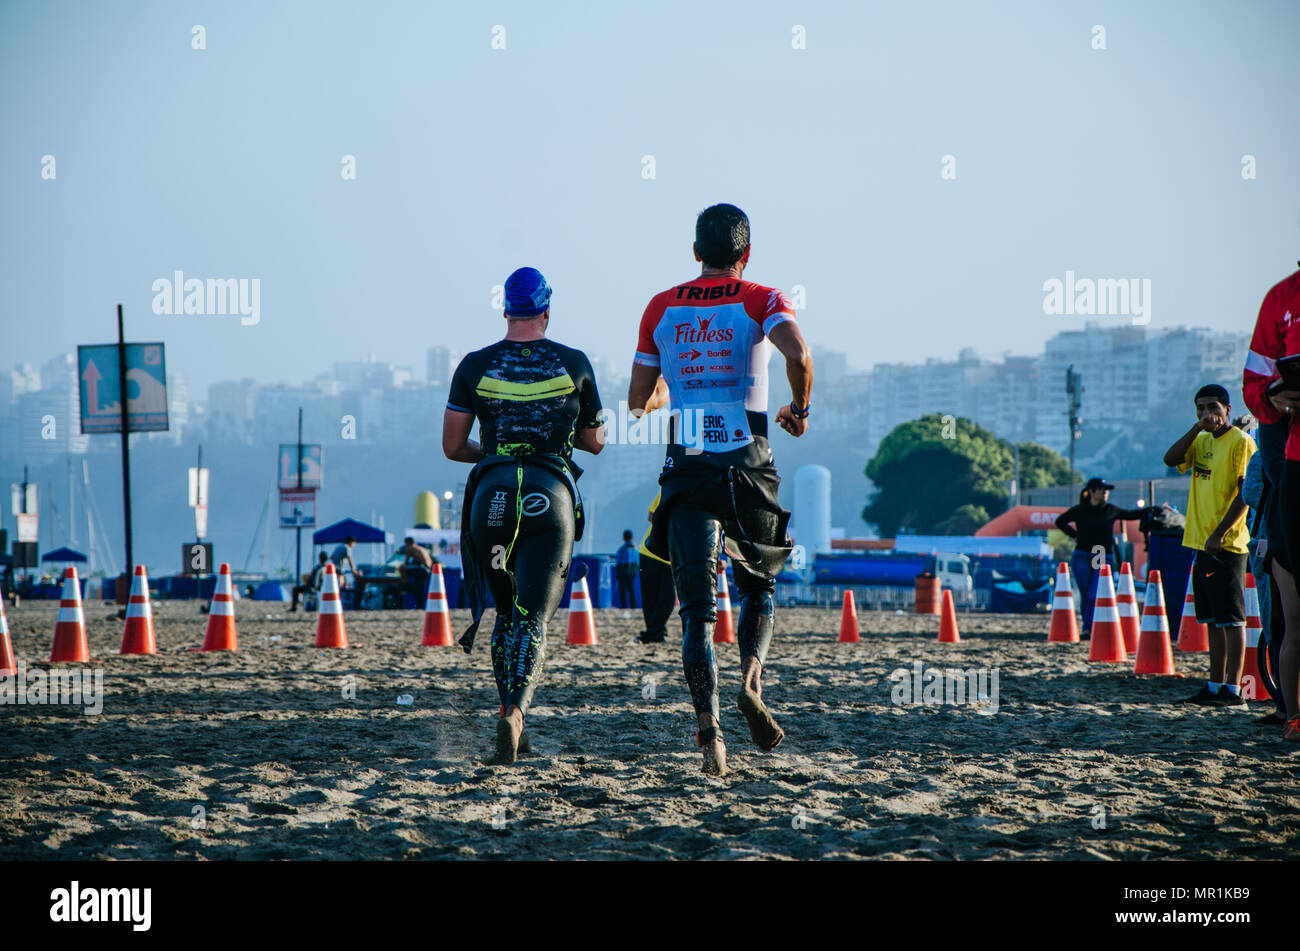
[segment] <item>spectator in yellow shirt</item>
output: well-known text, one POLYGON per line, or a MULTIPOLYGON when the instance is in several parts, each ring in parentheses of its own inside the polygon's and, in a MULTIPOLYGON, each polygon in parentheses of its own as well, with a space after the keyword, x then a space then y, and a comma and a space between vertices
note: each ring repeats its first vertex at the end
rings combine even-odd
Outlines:
POLYGON ((1229 395, 1224 387, 1213 384, 1202 387, 1195 396, 1198 422, 1164 454, 1164 463, 1183 472, 1192 471, 1183 544, 1197 551, 1193 571, 1193 589, 1197 621, 1208 625, 1210 652, 1210 678, 1203 690, 1181 702, 1212 706, 1245 706, 1240 690, 1245 648, 1245 619, 1244 588, 1249 532, 1244 518, 1247 508, 1239 495, 1248 462, 1256 447, 1250 437, 1231 423, 1229 395))

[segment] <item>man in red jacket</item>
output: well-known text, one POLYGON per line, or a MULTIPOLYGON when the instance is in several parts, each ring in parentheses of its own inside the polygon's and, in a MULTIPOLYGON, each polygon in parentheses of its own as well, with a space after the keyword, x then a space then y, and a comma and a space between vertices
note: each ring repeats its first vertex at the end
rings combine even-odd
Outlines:
MULTIPOLYGON (((1277 540, 1268 542, 1273 554, 1273 571, 1284 578, 1289 574, 1295 588, 1296 555, 1300 555, 1300 427, 1294 426, 1294 418, 1300 411, 1300 391, 1284 390, 1268 392, 1280 377, 1275 365, 1280 358, 1300 354, 1300 270, 1269 289, 1262 303, 1247 357, 1243 377, 1243 393, 1248 407, 1261 423, 1287 422, 1291 424, 1285 451, 1285 466, 1280 495, 1283 530, 1283 552, 1276 548, 1277 540)), ((1284 638, 1280 661, 1279 682, 1288 717, 1283 733, 1287 740, 1300 741, 1300 637, 1284 638)))

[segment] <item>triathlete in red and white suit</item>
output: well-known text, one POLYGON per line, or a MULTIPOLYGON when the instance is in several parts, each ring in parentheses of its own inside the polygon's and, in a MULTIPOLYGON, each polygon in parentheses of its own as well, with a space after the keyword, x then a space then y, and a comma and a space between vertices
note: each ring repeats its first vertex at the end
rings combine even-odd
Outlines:
POLYGON ((742 280, 749 257, 748 219, 735 206, 721 205, 703 211, 696 227, 696 256, 704 265, 700 276, 654 296, 642 315, 629 390, 630 407, 653 409, 671 400, 673 425, 660 482, 662 496, 644 546, 655 556, 671 562, 683 623, 683 665, 698 721, 697 743, 703 748, 705 772, 725 772, 725 751, 718 722, 717 671, 713 648, 718 563, 724 533, 740 602, 737 630, 742 686, 738 702, 756 745, 772 750, 784 735, 761 698, 761 672, 773 631, 775 578, 792 549, 786 530, 790 514, 777 503, 779 479, 767 438, 768 363, 774 346, 782 354, 795 402, 777 412, 777 422, 795 437, 805 432, 811 399, 812 361, 796 323, 792 303, 779 290, 742 280))

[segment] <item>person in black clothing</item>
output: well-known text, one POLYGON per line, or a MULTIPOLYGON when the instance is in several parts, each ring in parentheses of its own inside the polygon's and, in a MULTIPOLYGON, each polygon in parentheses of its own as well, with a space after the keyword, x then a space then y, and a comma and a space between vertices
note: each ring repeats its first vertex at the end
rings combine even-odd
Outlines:
POLYGON ((1109 564, 1113 575, 1118 573, 1113 527, 1116 520, 1136 520, 1142 516, 1143 509, 1124 510, 1108 502, 1109 492, 1115 488, 1100 478, 1091 478, 1080 493, 1080 502, 1056 518, 1056 527, 1075 540, 1075 551, 1070 561, 1071 571, 1083 598, 1082 637, 1089 637, 1098 580, 1102 564, 1109 564))
MULTIPOLYGON (((667 637, 667 625, 675 606, 676 596, 671 564, 656 557, 644 546, 651 532, 647 531, 638 550, 638 569, 641 588, 644 629, 634 640, 644 644, 665 642, 667 637)), ((649 508, 648 520, 653 522, 654 513, 660 501, 658 493, 649 508)))
POLYGON ((466 484, 461 529, 463 580, 474 620, 459 642, 469 652, 486 606, 486 589, 490 589, 497 612, 490 649, 501 704, 495 762, 508 764, 529 748, 523 722, 542 672, 547 627, 564 593, 575 540, 581 538, 583 517, 576 481, 583 471, 571 460, 574 447, 597 455, 604 447, 603 411, 590 362, 584 353, 546 339, 551 291, 542 275, 532 268, 520 268, 505 281, 506 338, 462 359, 452 379, 443 424, 443 450, 448 459, 476 464, 466 484), (479 424, 479 443, 468 439, 475 418, 479 424))
POLYGON ((309 575, 305 583, 293 586, 290 612, 296 612, 299 596, 318 590, 320 583, 320 576, 329 557, 323 550, 319 555, 318 563, 309 575))

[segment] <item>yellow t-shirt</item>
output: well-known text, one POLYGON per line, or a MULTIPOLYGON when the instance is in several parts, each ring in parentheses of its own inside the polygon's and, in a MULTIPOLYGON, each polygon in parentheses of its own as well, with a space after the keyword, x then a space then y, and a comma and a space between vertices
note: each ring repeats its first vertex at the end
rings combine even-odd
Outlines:
MULTIPOLYGON (((1201 432, 1191 444, 1181 464, 1177 467, 1179 472, 1193 471, 1187 506, 1183 546, 1204 551, 1206 539, 1219 525, 1238 493, 1240 480, 1244 477, 1248 463, 1256 448, 1254 441, 1236 426, 1232 426, 1218 438, 1208 432, 1201 432)), ((1222 549, 1235 553, 1246 553, 1250 536, 1244 514, 1225 536, 1222 549)))

